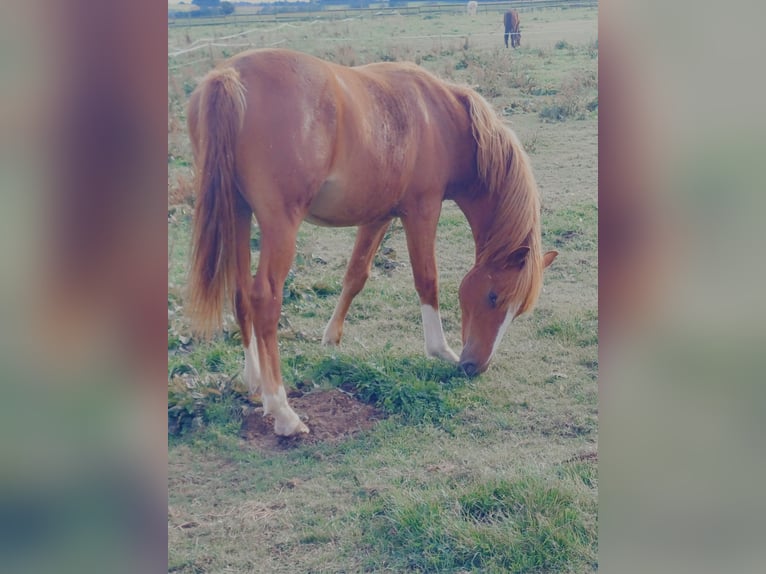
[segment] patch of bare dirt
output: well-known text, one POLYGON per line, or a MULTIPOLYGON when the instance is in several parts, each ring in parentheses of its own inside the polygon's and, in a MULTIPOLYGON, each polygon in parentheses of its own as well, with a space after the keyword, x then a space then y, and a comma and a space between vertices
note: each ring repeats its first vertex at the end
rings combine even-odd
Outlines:
POLYGON ((292 407, 310 429, 310 434, 293 437, 280 437, 274 434, 273 429, 274 421, 271 415, 264 416, 262 407, 257 408, 244 419, 241 428, 241 436, 259 449, 269 451, 287 450, 301 445, 323 443, 339 443, 361 431, 371 429, 376 422, 384 418, 383 412, 369 405, 360 402, 340 389, 313 391, 305 394, 298 392, 290 393, 290 403, 292 407))
POLYGON ((592 452, 586 452, 580 453, 564 461, 564 463, 569 463, 583 461, 598 463, 598 451, 592 452))

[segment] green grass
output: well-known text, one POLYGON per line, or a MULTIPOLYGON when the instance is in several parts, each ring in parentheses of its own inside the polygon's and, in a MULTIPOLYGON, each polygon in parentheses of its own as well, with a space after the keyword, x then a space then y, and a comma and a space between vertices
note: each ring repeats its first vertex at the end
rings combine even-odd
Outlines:
POLYGON ((180 436, 212 427, 227 434, 234 434, 238 432, 247 403, 247 388, 238 380, 225 377, 197 377, 198 371, 190 365, 181 363, 172 368, 170 382, 168 388, 168 423, 169 433, 180 436))
POLYGON ((382 409, 389 414, 397 415, 404 423, 443 423, 458 411, 459 407, 448 391, 467 380, 454 365, 419 357, 393 358, 382 356, 376 360, 368 360, 364 362, 344 357, 329 357, 312 366, 307 373, 308 378, 317 383, 339 387, 354 394, 362 401, 382 409))
POLYGON ((589 525, 577 497, 562 486, 534 477, 524 477, 513 481, 496 480, 457 489, 444 495, 431 496, 428 492, 423 500, 418 495, 389 497, 374 505, 366 522, 365 539, 372 548, 386 557, 386 566, 401 571, 436 572, 454 572, 460 570, 521 573, 558 571, 565 567, 575 569, 577 565, 591 567, 595 559, 595 533, 589 525))
POLYGON ((596 331, 596 320, 587 316, 575 316, 571 317, 556 317, 544 323, 537 331, 538 336, 543 337, 551 338, 567 345, 576 345, 582 347, 586 347, 598 344, 598 335, 596 331))
MULTIPOLYGON (((287 386, 294 386, 328 388, 338 387, 354 395, 361 401, 372 405, 397 418, 403 424, 436 424, 447 425, 449 419, 460 410, 460 398, 451 391, 464 385, 468 380, 455 366, 421 357, 408 357, 368 356, 361 358, 341 355, 321 358, 300 355, 283 360, 283 371, 287 386)), ((248 403, 248 391, 240 376, 242 356, 239 346, 220 342, 211 349, 202 348, 185 356, 173 358, 170 363, 170 382, 168 397, 168 414, 170 427, 175 434, 183 434, 193 429, 201 430, 209 424, 230 433, 236 431, 242 419, 242 413, 248 403), (205 379, 187 375, 196 375, 201 372, 207 372, 221 376, 210 376, 205 379)))
POLYGON ((591 462, 580 461, 578 462, 572 462, 562 465, 557 474, 562 478, 570 478, 580 482, 589 489, 593 489, 597 488, 598 480, 598 469, 597 465, 591 462))
POLYGON ((543 214, 543 238, 555 248, 561 248, 571 251, 587 251, 594 250, 597 246, 597 230, 598 208, 595 204, 584 204, 580 205, 571 205, 553 212, 543 214))

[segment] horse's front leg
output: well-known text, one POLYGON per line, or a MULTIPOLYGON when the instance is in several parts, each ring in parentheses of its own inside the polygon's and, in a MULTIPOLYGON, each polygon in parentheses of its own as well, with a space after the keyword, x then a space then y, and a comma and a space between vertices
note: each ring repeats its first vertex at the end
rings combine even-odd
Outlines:
POLYGON ((415 285, 420 299, 425 342, 425 352, 427 356, 440 358, 453 363, 459 363, 459 357, 448 345, 444 333, 438 305, 438 277, 436 265, 435 246, 436 229, 440 213, 441 203, 433 208, 409 212, 402 220, 406 234, 409 253, 415 285))
POLYGON ((342 292, 333 314, 325 329, 322 341, 324 345, 334 346, 339 344, 342 336, 344 322, 352 301, 357 294, 361 291, 369 276, 373 258, 390 224, 390 220, 360 226, 358 230, 356 240, 343 282, 342 292))
POLYGON ((295 224, 289 222, 272 219, 266 223, 259 222, 261 230, 261 252, 257 271, 250 290, 250 299, 253 312, 253 324, 258 353, 253 352, 253 359, 257 359, 259 364, 261 395, 265 414, 270 414, 275 418, 274 431, 277 435, 287 436, 310 432, 307 427, 289 405, 282 380, 277 335, 278 323, 281 311, 284 284, 295 254, 295 243, 299 222, 295 224))

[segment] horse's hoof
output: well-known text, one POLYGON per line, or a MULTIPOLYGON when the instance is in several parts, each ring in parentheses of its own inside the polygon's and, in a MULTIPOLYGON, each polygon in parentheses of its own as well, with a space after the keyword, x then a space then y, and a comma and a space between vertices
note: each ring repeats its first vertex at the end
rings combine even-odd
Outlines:
POLYGON ((285 424, 275 423, 274 430, 276 435, 285 437, 298 436, 310 433, 309 429, 301 420, 296 418, 298 420, 285 424))
POLYGON ((444 360, 451 363, 455 364, 459 364, 459 357, 451 348, 447 347, 447 348, 430 351, 427 351, 427 356, 438 359, 444 360))
POLYGON ((339 346, 341 337, 340 335, 337 335, 325 333, 322 339, 322 345, 328 347, 335 347, 339 346))

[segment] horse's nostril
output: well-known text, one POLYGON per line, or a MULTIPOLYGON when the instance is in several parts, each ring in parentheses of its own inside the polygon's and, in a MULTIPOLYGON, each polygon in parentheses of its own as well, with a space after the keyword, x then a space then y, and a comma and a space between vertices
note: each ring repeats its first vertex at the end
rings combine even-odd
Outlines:
POLYGON ((464 362, 460 364, 461 368, 468 377, 472 377, 479 373, 476 364, 472 362, 464 362))

